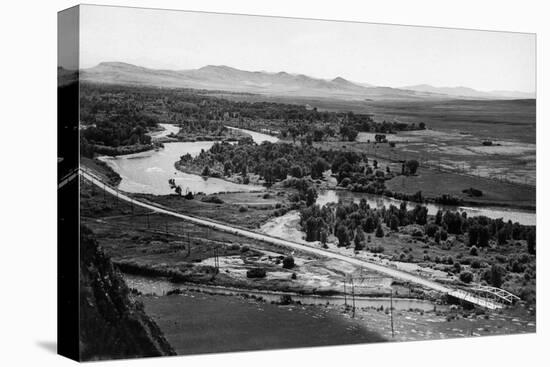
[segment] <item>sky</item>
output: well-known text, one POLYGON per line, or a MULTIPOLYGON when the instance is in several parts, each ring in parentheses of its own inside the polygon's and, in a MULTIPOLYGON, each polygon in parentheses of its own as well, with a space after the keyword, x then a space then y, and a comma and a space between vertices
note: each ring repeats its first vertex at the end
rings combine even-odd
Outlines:
POLYGON ((80 14, 80 64, 82 68, 92 67, 103 61, 120 61, 151 68, 179 70, 199 68, 208 65, 225 65, 249 71, 287 72, 328 79, 339 76, 355 82, 384 86, 398 87, 422 84, 437 86, 464 86, 484 91, 503 90, 534 92, 536 80, 536 40, 533 34, 452 29, 268 17, 83 5, 80 14))

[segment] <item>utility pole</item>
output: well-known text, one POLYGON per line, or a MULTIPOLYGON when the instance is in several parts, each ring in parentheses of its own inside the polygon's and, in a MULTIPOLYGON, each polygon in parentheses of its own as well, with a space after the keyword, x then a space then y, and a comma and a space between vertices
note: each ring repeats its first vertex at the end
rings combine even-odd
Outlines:
POLYGON ((344 276, 344 294, 345 306, 347 309, 347 299, 346 284, 346 279, 344 276))
POLYGON ((394 338, 394 330, 393 313, 393 289, 390 288, 390 314, 391 324, 392 338, 394 338))
POLYGON ((354 288, 353 277, 351 278, 352 292, 352 318, 356 317, 355 316, 355 301, 354 288))

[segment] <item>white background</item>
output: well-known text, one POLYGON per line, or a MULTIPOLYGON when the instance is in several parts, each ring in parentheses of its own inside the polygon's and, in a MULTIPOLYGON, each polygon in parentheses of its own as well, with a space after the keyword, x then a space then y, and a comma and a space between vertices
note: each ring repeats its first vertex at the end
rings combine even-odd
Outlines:
MULTIPOLYGON (((0 221, 0 338, 0 365, 61 366, 74 363, 55 354, 56 326, 56 46, 56 12, 76 4, 72 1, 17 1, 3 2, 0 24, 1 105, 0 116, 1 181, 0 221)), ((538 53, 537 128, 538 244, 538 306, 537 335, 472 338, 452 340, 306 349, 108 362, 118 366, 154 364, 164 366, 188 365, 215 366, 291 366, 301 364, 315 366, 353 365, 450 366, 478 365, 519 366, 548 365, 549 327, 548 293, 542 289, 548 285, 548 271, 541 265, 548 263, 548 252, 544 249, 549 239, 544 227, 547 222, 548 192, 548 147, 547 140, 550 135, 545 116, 549 106, 544 94, 544 85, 548 85, 548 76, 542 70, 550 48, 543 42, 549 38, 548 13, 543 1, 483 1, 479 0, 441 1, 333 1, 329 2, 289 0, 250 1, 240 0, 121 1, 96 1, 105 4, 314 18, 529 32, 537 33, 538 53)))

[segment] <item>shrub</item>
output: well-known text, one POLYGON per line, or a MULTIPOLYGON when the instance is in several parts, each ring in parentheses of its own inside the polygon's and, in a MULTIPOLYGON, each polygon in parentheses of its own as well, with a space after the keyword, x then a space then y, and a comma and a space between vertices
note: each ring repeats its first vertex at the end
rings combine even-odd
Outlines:
POLYGON ((205 196, 201 198, 202 203, 203 202, 219 204, 223 204, 225 202, 217 196, 215 195, 208 195, 210 196, 205 196))
POLYGON ((290 295, 282 295, 280 298, 280 302, 278 302, 282 305, 290 305, 293 301, 290 295))
POLYGON ((427 224, 425 227, 425 233, 430 237, 434 237, 435 235, 438 230, 438 226, 434 224, 427 224))
POLYGON ((297 278, 297 277, 296 273, 292 273, 291 278, 291 279, 296 280, 297 278))
POLYGON ((283 259, 283 268, 288 269, 292 269, 295 265, 294 259, 292 256, 288 256, 283 259))
POLYGON ((462 282, 467 283, 471 283, 473 279, 473 274, 470 272, 466 271, 461 273, 460 274, 459 278, 462 282))
POLYGON ((471 187, 469 189, 465 189, 461 191, 469 196, 474 197, 480 197, 483 195, 482 191, 471 187))
POLYGON ((476 246, 473 246, 471 247, 469 252, 471 256, 477 256, 478 254, 478 250, 476 246))
POLYGON ((412 236, 418 238, 423 237, 423 235, 422 231, 421 231, 417 229, 412 233, 412 236))
POLYGON ((248 211, 248 207, 244 205, 239 207, 239 212, 246 212, 248 211))
POLYGON ((443 229, 443 230, 440 231, 440 239, 443 241, 447 240, 448 236, 448 235, 447 231, 443 229))
POLYGON ((260 268, 254 268, 247 271, 247 278, 263 278, 266 276, 266 272, 264 269, 260 268))
POLYGON ((494 264, 491 268, 484 272, 482 276, 482 280, 484 280, 489 284, 497 288, 501 286, 503 282, 503 280, 505 273, 505 269, 498 265, 494 264))
POLYGON ((383 253, 385 249, 384 248, 383 246, 379 245, 378 246, 374 246, 369 248, 369 251, 373 253, 383 253))
POLYGON ((416 172, 419 166, 419 162, 416 160, 409 160, 405 162, 406 171, 407 173, 412 175, 416 174, 416 172))

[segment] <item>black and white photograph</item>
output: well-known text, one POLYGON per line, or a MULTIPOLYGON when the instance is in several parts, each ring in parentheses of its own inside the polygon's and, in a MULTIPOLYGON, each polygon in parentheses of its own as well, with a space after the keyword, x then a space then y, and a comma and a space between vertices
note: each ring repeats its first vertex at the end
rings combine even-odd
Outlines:
POLYGON ((59 54, 58 99, 63 102, 77 95, 77 128, 65 133, 77 140, 78 157, 58 156, 59 190, 78 189, 79 271, 79 360, 94 360, 478 337, 536 332, 536 38, 535 34, 121 7, 82 5, 59 13, 59 26, 77 27, 78 56, 59 54))

